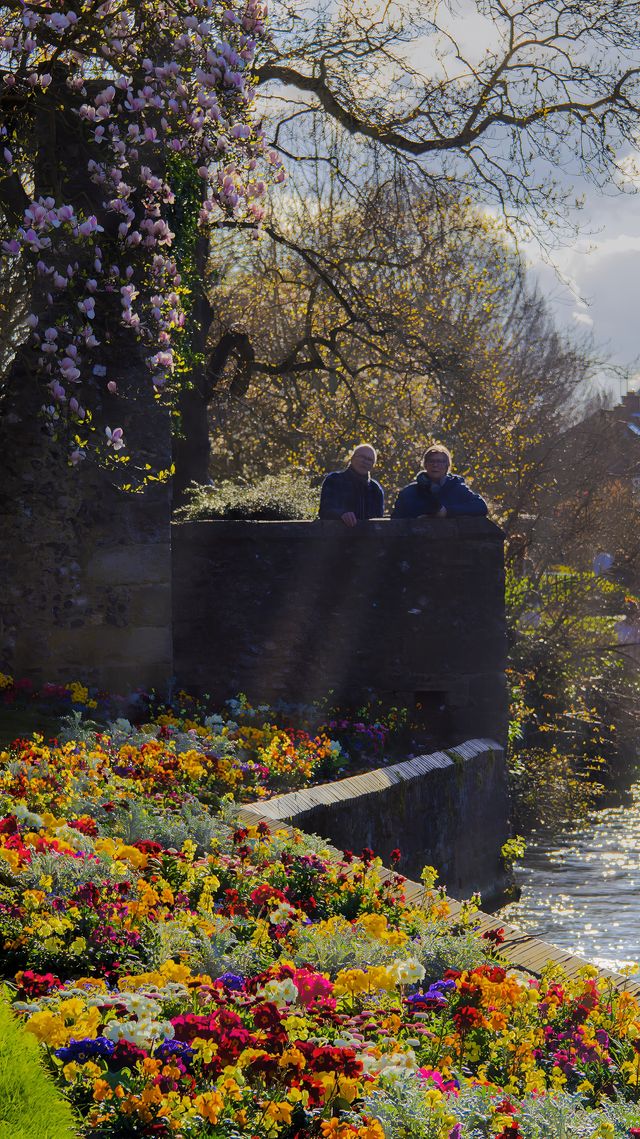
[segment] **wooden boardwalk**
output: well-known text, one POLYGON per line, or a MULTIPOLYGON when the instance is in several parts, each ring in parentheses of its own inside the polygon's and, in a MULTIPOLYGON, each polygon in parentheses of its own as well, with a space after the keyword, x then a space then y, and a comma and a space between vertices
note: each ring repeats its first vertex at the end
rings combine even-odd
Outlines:
MULTIPOLYGON (((500 954, 509 964, 539 977, 546 964, 551 963, 560 967, 570 977, 576 977, 585 966, 591 963, 550 943, 536 938, 500 920, 499 916, 478 911, 473 915, 479 937, 487 931, 499 928, 504 931, 504 941, 499 948, 500 954)), ((241 824, 255 826, 262 821, 272 829, 287 830, 291 835, 296 829, 264 812, 260 803, 241 808, 237 812, 238 820, 241 824)), ((610 980, 618 990, 630 992, 640 998, 640 976, 627 977, 614 972, 598 968, 598 974, 604 979, 610 980)), ((423 884, 407 879, 404 888, 407 901, 417 904, 421 901, 424 891, 423 884)), ((463 902, 448 897, 452 923, 462 916, 463 902)), ((340 852, 327 841, 326 848, 340 858, 340 852)), ((383 876, 391 876, 393 872, 384 867, 383 876)))

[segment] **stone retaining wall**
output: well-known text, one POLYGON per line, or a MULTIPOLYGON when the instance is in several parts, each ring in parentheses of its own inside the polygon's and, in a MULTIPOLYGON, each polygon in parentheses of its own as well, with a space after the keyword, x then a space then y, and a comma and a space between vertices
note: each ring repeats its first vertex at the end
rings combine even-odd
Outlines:
POLYGON ((477 890, 488 907, 501 901, 513 883, 511 873, 505 867, 500 851, 509 836, 509 798, 505 756, 499 745, 489 740, 470 740, 446 752, 438 752, 347 779, 283 795, 245 808, 245 817, 252 813, 271 822, 285 822, 310 833, 318 834, 342 850, 351 849, 357 854, 368 846, 388 864, 392 850, 399 847, 402 857, 396 869, 407 877, 418 877, 426 864, 436 867, 441 882, 456 896, 466 897, 477 890))

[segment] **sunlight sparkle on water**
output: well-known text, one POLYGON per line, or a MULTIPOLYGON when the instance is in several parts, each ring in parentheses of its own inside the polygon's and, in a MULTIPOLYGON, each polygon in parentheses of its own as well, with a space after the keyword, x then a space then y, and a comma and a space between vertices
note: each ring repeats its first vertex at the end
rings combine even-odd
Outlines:
POLYGON ((522 891, 521 900, 501 910, 502 917, 514 925, 604 968, 619 969, 640 960, 640 785, 638 781, 631 790, 631 803, 594 813, 587 823, 562 835, 541 835, 529 842, 525 858, 517 871, 517 879, 522 891))

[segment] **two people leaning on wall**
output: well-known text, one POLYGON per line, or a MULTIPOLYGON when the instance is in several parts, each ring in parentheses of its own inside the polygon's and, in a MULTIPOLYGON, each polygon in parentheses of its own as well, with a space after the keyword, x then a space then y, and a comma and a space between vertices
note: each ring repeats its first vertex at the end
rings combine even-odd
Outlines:
MULTIPOLYGON (((468 487, 463 478, 450 472, 451 454, 444 445, 436 444, 426 450, 423 457, 423 467, 412 482, 400 490, 391 514, 391 519, 400 518, 482 516, 487 515, 487 505, 483 498, 468 487)), ((368 444, 361 444, 354 449, 344 470, 330 473, 322 483, 319 517, 324 520, 341 520, 347 527, 355 527, 358 522, 382 517, 384 510, 384 492, 381 485, 370 475, 377 461, 376 449, 368 444)))

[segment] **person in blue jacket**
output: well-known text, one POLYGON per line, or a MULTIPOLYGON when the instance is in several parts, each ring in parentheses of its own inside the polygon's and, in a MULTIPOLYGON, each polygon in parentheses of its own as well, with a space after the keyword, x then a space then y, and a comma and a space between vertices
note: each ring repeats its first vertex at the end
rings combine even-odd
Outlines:
POLYGON ((423 457, 423 469, 417 475, 415 480, 400 491, 391 514, 391 518, 417 518, 426 516, 435 517, 483 516, 487 514, 487 505, 483 498, 468 487, 462 477, 450 473, 451 455, 447 447, 437 444, 427 449, 423 457))
POLYGON ((359 521, 382 517, 384 509, 384 493, 379 483, 372 479, 370 473, 376 463, 377 455, 374 447, 368 444, 362 444, 353 449, 346 470, 329 473, 322 484, 319 512, 320 520, 340 520, 348 527, 355 527, 359 521))

